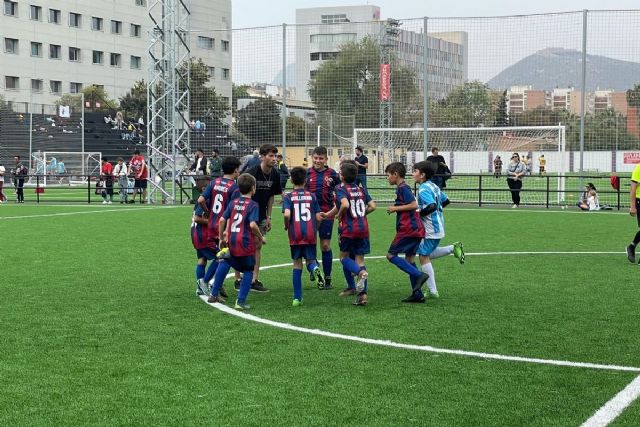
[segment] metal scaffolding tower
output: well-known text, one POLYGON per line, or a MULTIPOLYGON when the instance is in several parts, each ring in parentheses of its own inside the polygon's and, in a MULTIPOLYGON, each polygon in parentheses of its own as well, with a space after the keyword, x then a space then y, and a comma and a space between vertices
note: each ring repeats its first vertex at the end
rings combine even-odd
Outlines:
POLYGON ((188 159, 190 154, 189 109, 190 104, 189 73, 190 50, 189 45, 190 0, 149 0, 148 5, 148 13, 152 24, 149 36, 150 43, 148 51, 150 60, 149 77, 147 84, 148 109, 147 114, 147 151, 149 162, 149 179, 150 191, 148 197, 150 203, 155 202, 160 192, 162 203, 175 204, 177 191, 176 184, 178 158, 182 155, 188 159))

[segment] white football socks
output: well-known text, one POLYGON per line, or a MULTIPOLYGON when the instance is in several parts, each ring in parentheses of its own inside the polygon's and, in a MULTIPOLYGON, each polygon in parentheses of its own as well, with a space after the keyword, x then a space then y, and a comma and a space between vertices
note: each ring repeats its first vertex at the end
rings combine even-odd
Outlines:
POLYGON ((432 260, 453 254, 454 249, 453 245, 448 245, 450 246, 440 247, 436 248, 428 257, 432 260))
POLYGON ((437 291, 435 279, 435 273, 432 265, 429 261, 429 263, 422 265, 422 271, 430 276, 426 282, 430 293, 433 294, 437 293, 437 291))

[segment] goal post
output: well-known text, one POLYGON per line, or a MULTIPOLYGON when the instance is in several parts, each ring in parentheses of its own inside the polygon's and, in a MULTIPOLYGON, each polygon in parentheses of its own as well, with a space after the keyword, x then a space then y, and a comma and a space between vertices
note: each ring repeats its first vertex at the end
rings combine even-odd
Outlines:
POLYGON ((33 156, 36 167, 36 173, 44 176, 41 182, 42 186, 65 183, 71 185, 75 185, 86 184, 88 176, 99 176, 101 169, 101 162, 102 156, 101 152, 43 152, 42 154, 34 153, 33 156))
MULTIPOLYGON (((564 125, 549 126, 493 127, 465 128, 429 128, 427 137, 429 151, 436 146, 453 173, 461 177, 465 175, 494 174, 493 161, 499 155, 503 163, 501 177, 506 177, 506 172, 511 154, 515 152, 528 159, 528 166, 532 175, 538 175, 542 155, 544 159, 545 174, 553 175, 553 190, 558 190, 556 199, 558 204, 564 204, 565 174, 569 167, 570 157, 566 150, 564 125)), ((373 128, 369 129, 355 129, 352 141, 352 151, 357 146, 361 146, 369 159, 369 174, 383 174, 385 166, 392 162, 401 162, 410 170, 414 164, 425 159, 424 145, 425 137, 423 128, 392 128, 386 129, 373 128)), ((497 188, 491 196, 498 203, 506 203, 511 198, 509 193, 499 191, 497 182, 491 182, 497 188)), ((527 196, 531 203, 543 202, 546 198, 546 194, 530 192, 527 196)), ((477 199, 477 191, 469 191, 466 196, 462 190, 455 194, 465 200, 477 199)), ((524 189, 542 189, 543 180, 546 188, 546 179, 536 180, 529 187, 526 183, 524 189)), ((468 187, 478 180, 468 179, 468 187)))

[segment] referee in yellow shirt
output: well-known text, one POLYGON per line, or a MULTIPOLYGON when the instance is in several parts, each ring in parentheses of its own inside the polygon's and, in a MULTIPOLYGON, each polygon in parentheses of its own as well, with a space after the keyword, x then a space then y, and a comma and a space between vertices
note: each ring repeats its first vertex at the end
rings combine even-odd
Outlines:
MULTIPOLYGON (((638 215, 638 210, 640 210, 640 163, 635 168, 632 174, 631 179, 630 202, 630 215, 635 216, 638 222, 638 226, 640 227, 640 215, 638 215)), ((638 231, 635 236, 633 241, 626 249, 628 258, 630 262, 635 263, 635 251, 637 246, 640 242, 640 231, 638 231)))

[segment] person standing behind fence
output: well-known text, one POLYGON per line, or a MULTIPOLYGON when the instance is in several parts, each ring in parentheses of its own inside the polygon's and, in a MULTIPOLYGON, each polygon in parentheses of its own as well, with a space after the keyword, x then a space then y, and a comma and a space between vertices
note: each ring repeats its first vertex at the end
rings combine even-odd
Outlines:
POLYGON ((358 169, 356 183, 356 185, 360 185, 366 189, 367 187, 367 170, 369 161, 368 157, 364 155, 363 148, 359 145, 355 150, 356 156, 354 160, 358 169))
MULTIPOLYGON (((631 177, 630 200, 630 214, 632 217, 636 217, 638 227, 640 227, 640 217, 638 214, 638 210, 640 210, 640 164, 637 164, 634 170, 631 177)), ((630 245, 626 249, 628 260, 633 263, 635 263, 635 251, 639 243, 640 245, 640 231, 638 231, 630 245)))
POLYGON ((113 172, 114 175, 118 181, 119 188, 120 204, 128 203, 128 193, 127 195, 128 187, 128 178, 129 172, 127 167, 122 157, 118 157, 116 165, 113 172))
POLYGON ((287 166, 284 161, 282 154, 278 154, 276 157, 277 161, 277 167, 279 174, 280 172, 280 177, 281 187, 283 191, 286 189, 286 185, 289 179, 290 175, 289 170, 287 166))
POLYGON ((103 204, 112 204, 113 194, 113 167, 106 156, 101 159, 102 164, 101 171, 101 179, 103 180, 104 186, 101 194, 103 199, 103 204))
POLYGON ((208 166, 208 172, 211 178, 214 179, 223 176, 222 164, 222 160, 219 156, 219 151, 214 148, 212 152, 211 158, 209 159, 208 166))
POLYGON ((527 171, 526 166, 520 159, 519 153, 513 153, 508 167, 507 174, 508 175, 507 180, 508 186, 510 190, 513 203, 512 208, 518 208, 520 204, 520 193, 523 182, 523 178, 527 171))
POLYGON ((499 178, 501 176, 503 163, 500 156, 498 154, 493 161, 494 169, 494 176, 495 178, 499 178))
POLYGON ((4 175, 6 170, 4 166, 0 165, 0 204, 5 202, 6 201, 6 197, 3 192, 4 180, 4 175))
POLYGON ((28 169, 22 162, 20 156, 14 156, 15 164, 15 169, 12 170, 13 182, 16 194, 16 203, 24 203, 24 181, 28 174, 28 169))
POLYGON ((131 171, 134 175, 134 188, 131 200, 130 199, 129 203, 135 203, 135 198, 138 192, 142 193, 142 198, 141 203, 145 203, 146 199, 147 179, 147 166, 144 157, 140 155, 140 151, 136 149, 133 156, 130 161, 130 165, 131 171))

